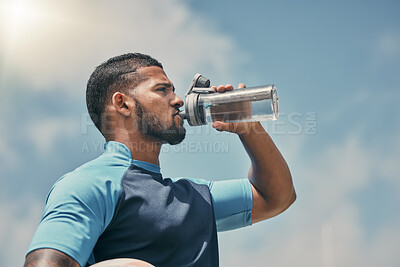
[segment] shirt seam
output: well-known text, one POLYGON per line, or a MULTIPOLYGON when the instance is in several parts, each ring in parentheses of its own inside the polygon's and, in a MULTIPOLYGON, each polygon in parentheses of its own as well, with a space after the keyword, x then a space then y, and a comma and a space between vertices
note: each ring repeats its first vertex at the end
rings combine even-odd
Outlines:
POLYGON ((233 213, 232 213, 223 217, 218 218, 218 220, 220 220, 231 217, 232 216, 234 216, 240 214, 246 214, 244 213, 248 212, 252 210, 244 210, 239 212, 233 213))

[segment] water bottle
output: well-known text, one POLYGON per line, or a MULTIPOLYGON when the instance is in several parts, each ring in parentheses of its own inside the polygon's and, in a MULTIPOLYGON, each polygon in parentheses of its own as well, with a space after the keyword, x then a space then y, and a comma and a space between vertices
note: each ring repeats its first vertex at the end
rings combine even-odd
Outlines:
POLYGON ((188 121, 189 125, 194 126, 211 124, 215 121, 232 122, 244 122, 257 121, 276 120, 279 116, 279 105, 278 101, 277 88, 273 85, 258 86, 246 88, 236 89, 232 91, 227 91, 223 93, 216 93, 214 89, 210 87, 210 80, 200 74, 196 74, 185 96, 185 110, 179 113, 180 116, 188 121))

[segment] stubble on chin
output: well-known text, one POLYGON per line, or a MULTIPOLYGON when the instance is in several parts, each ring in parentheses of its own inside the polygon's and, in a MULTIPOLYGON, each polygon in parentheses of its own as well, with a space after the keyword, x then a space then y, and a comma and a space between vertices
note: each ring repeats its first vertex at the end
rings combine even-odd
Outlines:
POLYGON ((145 108, 136 100, 135 112, 137 117, 136 119, 136 123, 139 130, 143 135, 154 138, 162 143, 167 143, 171 145, 175 145, 181 143, 184 139, 186 134, 186 130, 183 126, 183 122, 178 126, 176 123, 174 116, 172 116, 172 122, 170 126, 166 128, 166 123, 162 123, 160 119, 155 114, 150 111, 145 110, 145 108))

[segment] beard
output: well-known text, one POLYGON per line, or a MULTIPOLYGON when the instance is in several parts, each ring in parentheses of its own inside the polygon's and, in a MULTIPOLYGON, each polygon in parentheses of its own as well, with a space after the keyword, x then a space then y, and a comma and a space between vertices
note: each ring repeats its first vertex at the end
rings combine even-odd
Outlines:
POLYGON ((167 123, 160 120, 155 113, 148 110, 144 108, 136 98, 134 98, 135 102, 136 102, 135 111, 137 118, 136 120, 138 128, 141 133, 145 135, 159 140, 163 143, 167 143, 171 145, 175 145, 181 143, 184 139, 186 134, 186 130, 183 126, 183 122, 178 126, 174 118, 173 117, 171 125, 167 125, 167 123))

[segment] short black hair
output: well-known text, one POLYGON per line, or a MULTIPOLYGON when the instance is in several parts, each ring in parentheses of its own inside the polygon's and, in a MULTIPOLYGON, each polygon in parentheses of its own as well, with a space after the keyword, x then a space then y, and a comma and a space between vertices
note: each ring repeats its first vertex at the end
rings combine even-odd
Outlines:
POLYGON ((121 55, 109 59, 97 67, 96 68, 88 80, 86 92, 86 102, 88 111, 91 118, 95 125, 103 135, 101 122, 105 107, 111 95, 118 90, 124 91, 124 87, 128 85, 131 88, 136 86, 141 82, 147 78, 143 77, 136 72, 139 68, 146 67, 155 66, 163 68, 162 64, 155 59, 148 55, 139 53, 128 53, 121 55), (129 74, 129 85, 128 82, 128 78, 126 74, 129 74))

